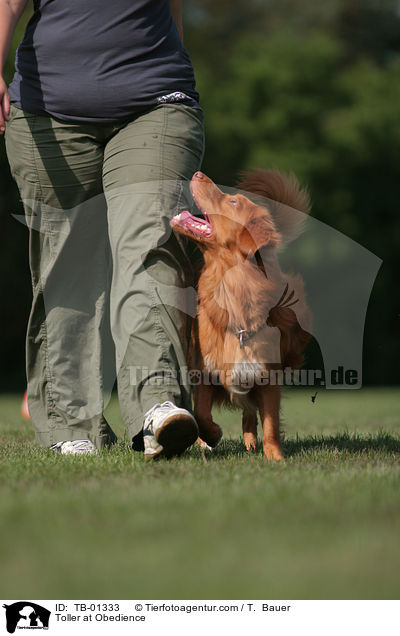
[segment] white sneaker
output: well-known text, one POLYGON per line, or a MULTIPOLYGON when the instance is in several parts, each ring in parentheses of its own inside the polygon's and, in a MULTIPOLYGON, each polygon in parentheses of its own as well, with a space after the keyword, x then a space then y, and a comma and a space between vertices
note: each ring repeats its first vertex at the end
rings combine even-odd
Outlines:
POLYGON ((170 457, 180 455, 195 442, 199 434, 198 427, 195 418, 190 412, 183 408, 178 407, 170 401, 155 404, 145 415, 143 431, 145 460, 152 459, 161 455, 165 457, 170 457))
POLYGON ((96 454, 98 453, 98 450, 90 440, 75 440, 73 441, 68 441, 60 442, 56 443, 49 448, 52 450, 58 452, 62 454, 71 455, 96 454))

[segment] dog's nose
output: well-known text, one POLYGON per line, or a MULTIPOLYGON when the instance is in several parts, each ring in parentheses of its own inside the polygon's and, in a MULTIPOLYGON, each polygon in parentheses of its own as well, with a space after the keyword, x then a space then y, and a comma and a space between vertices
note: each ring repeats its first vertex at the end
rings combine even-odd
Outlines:
POLYGON ((200 171, 198 171, 192 176, 195 178, 200 180, 205 178, 206 176, 205 174, 200 171))

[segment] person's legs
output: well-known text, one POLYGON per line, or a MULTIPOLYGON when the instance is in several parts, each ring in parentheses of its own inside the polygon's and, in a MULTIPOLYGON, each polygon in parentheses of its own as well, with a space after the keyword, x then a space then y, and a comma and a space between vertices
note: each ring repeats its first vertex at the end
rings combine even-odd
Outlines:
POLYGON ((12 106, 6 133, 6 145, 11 170, 19 188, 29 229, 30 264, 33 288, 33 301, 27 336, 27 370, 29 410, 38 441, 45 447, 66 440, 88 439, 99 448, 117 439, 103 417, 103 392, 111 388, 115 374, 113 366, 114 350, 110 334, 108 310, 109 302, 110 256, 105 202, 102 188, 103 136, 106 131, 98 127, 62 122, 51 117, 28 114, 12 106))
POLYGON ((117 353, 118 390, 122 414, 131 439, 142 429, 145 415, 156 403, 170 401, 178 406, 191 409, 190 387, 187 376, 186 358, 190 327, 190 316, 196 311, 196 298, 191 283, 191 264, 185 251, 185 243, 171 231, 169 221, 185 204, 185 195, 190 177, 200 168, 204 147, 202 112, 185 106, 168 104, 156 108, 136 118, 121 128, 107 143, 104 157, 103 184, 108 206, 109 233, 113 260, 113 279, 111 293, 111 326, 117 353))

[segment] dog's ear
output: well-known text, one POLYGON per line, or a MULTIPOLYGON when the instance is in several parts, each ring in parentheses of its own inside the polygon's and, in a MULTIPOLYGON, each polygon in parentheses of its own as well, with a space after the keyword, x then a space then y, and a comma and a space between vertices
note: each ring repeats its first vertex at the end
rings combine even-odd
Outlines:
POLYGON ((280 243, 280 236, 272 222, 261 218, 253 218, 241 231, 239 237, 240 248, 246 255, 250 253, 253 254, 261 248, 267 246, 273 248, 278 248, 280 243))

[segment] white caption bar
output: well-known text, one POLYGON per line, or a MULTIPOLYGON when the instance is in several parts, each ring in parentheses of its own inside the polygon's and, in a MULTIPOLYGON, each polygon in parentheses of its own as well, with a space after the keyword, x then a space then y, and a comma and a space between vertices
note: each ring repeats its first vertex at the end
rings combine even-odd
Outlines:
POLYGON ((361 633, 365 636, 374 636, 378 633, 393 633, 393 626, 399 623, 400 601, 372 601, 354 600, 336 601, 288 600, 282 601, 260 600, 176 600, 172 601, 152 600, 109 600, 17 600, 0 601, 0 633, 21 636, 31 636, 33 629, 40 636, 40 632, 57 635, 87 636, 112 633, 149 635, 159 636, 161 630, 173 630, 175 636, 187 636, 189 629, 191 636, 204 636, 204 630, 229 630, 230 635, 243 634, 246 629, 264 630, 260 633, 286 634, 314 636, 334 636, 361 633))

